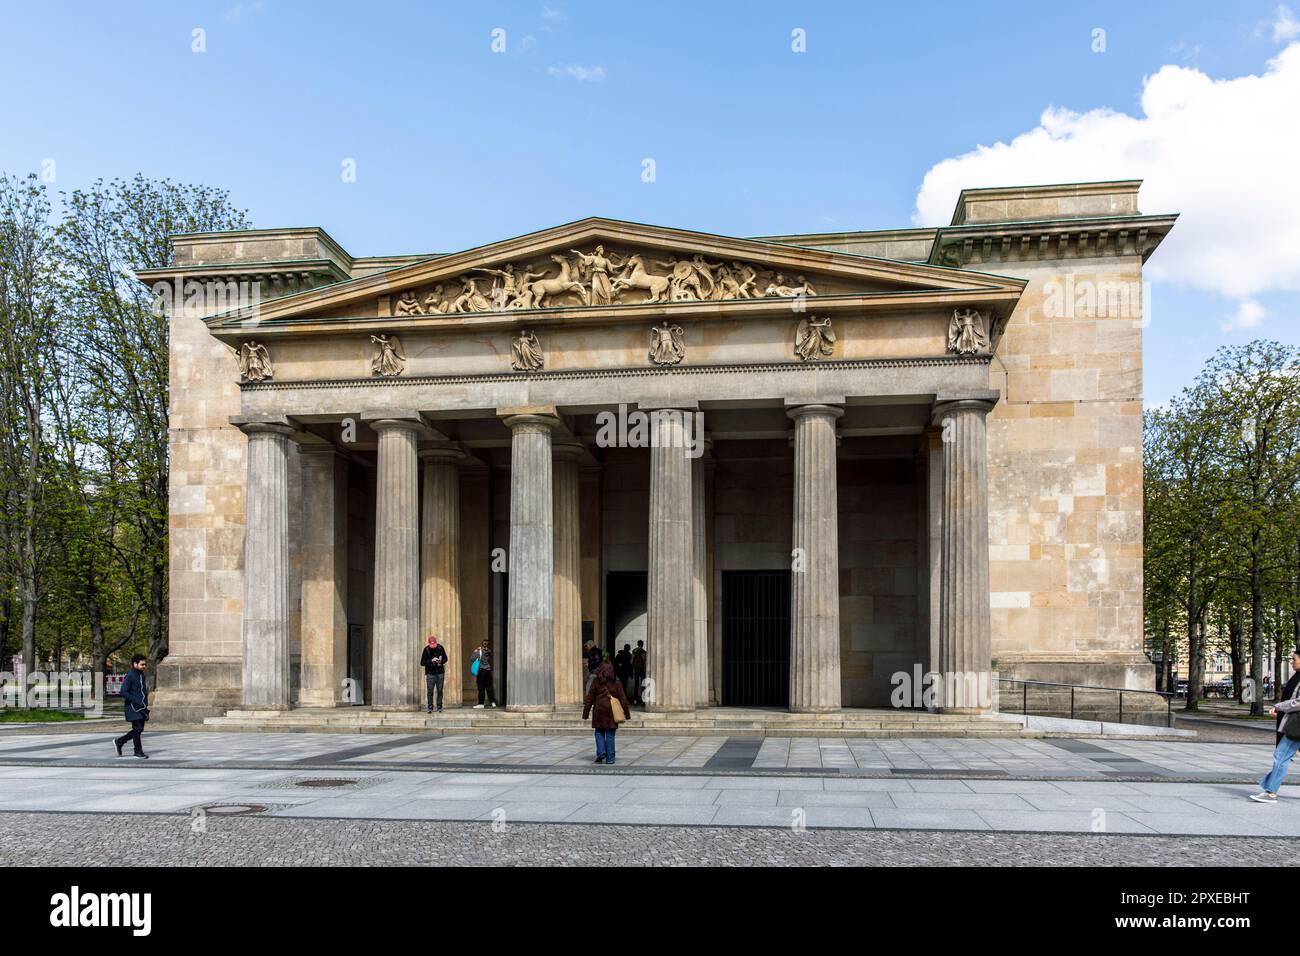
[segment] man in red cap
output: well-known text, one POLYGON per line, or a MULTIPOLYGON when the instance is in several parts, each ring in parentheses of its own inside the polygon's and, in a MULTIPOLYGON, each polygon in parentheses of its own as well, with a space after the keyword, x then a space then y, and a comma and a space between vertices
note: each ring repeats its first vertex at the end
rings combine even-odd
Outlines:
POLYGON ((436 635, 431 634, 423 651, 420 663, 425 670, 427 694, 427 713, 432 713, 434 708, 434 696, 436 687, 437 709, 440 713, 443 708, 443 693, 445 677, 445 667, 449 658, 445 649, 440 643, 436 635))

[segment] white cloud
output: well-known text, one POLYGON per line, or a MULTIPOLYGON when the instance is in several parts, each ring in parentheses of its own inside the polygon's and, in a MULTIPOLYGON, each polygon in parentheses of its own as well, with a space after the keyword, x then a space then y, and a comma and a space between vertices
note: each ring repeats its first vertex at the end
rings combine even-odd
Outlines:
POLYGON ((1300 37, 1300 21, 1297 20, 1289 7, 1281 4, 1277 9, 1276 18, 1271 24, 1271 37, 1274 42, 1288 42, 1300 37))
MULTIPOLYGON (((1011 139, 939 162, 926 173, 917 197, 914 219, 918 224, 947 224, 961 188, 1143 178, 1140 202, 1143 213, 1181 213, 1178 223, 1148 266, 1149 277, 1243 300, 1267 291, 1300 291, 1300 121, 1300 42, 1281 49, 1262 74, 1216 80, 1194 68, 1167 64, 1143 82, 1140 117, 1101 108, 1083 113, 1050 106, 1043 112, 1038 126, 1011 139)), ((1250 309, 1237 313, 1249 319, 1250 309)))
POLYGON ((1239 302, 1235 311, 1231 316, 1227 316, 1220 325, 1222 331, 1227 332, 1252 329, 1256 328, 1267 314, 1266 310, 1254 299, 1247 298, 1239 302))
POLYGON ((603 66, 599 65, 588 67, 576 64, 570 64, 562 66, 554 66, 548 67, 548 74, 557 77, 568 77, 580 82, 602 82, 605 78, 605 71, 603 66))

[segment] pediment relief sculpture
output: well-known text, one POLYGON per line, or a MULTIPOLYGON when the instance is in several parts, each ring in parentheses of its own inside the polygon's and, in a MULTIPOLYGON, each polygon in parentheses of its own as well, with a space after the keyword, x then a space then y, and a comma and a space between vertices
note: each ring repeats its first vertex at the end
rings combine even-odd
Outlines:
POLYGON ((948 351, 961 355, 983 354, 988 352, 989 344, 981 314, 972 308, 963 310, 954 310, 948 332, 948 351))
POLYGON ((799 321, 796 331, 794 346, 795 355, 803 361, 810 361, 831 356, 836 338, 830 317, 819 318, 812 317, 799 321))
POLYGON ((405 290, 391 307, 395 317, 447 314, 481 313, 525 309, 664 302, 719 301, 772 297, 799 298, 818 294, 805 275, 793 277, 737 260, 712 261, 699 254, 679 256, 634 249, 608 250, 600 243, 590 250, 575 248, 549 255, 549 261, 510 262, 497 267, 476 267, 425 290, 405 290))
POLYGON ((533 371, 540 370, 544 365, 544 358, 540 342, 535 334, 527 330, 522 330, 512 342, 511 353, 511 367, 518 371, 533 371))
POLYGON ((676 365, 681 363, 685 356, 684 332, 680 326, 670 324, 665 320, 661 326, 653 327, 650 332, 651 343, 649 350, 649 358, 652 363, 658 365, 676 365))
POLYGON ((397 377, 405 370, 406 357, 397 336, 393 335, 380 334, 369 336, 373 346, 372 362, 372 374, 384 377, 397 377))

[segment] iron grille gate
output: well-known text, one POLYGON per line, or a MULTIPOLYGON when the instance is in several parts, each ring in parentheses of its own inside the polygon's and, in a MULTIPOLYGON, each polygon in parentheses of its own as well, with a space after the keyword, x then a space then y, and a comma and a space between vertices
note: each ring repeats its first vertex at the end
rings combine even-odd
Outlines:
POLYGON ((722 571, 722 634, 723 704, 730 706, 756 706, 787 707, 789 703, 790 629, 790 571, 722 571))

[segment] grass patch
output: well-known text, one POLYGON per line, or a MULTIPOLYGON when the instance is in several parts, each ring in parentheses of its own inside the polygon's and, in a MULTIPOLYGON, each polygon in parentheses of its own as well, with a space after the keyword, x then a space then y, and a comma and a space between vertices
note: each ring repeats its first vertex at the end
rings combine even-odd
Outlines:
POLYGON ((0 723, 11 722, 54 722, 75 721, 83 719, 83 715, 76 713, 68 713, 60 710, 48 709, 22 709, 0 708, 0 723))

